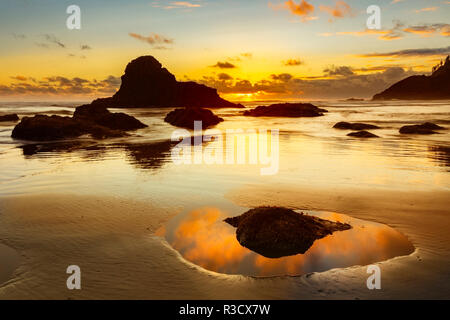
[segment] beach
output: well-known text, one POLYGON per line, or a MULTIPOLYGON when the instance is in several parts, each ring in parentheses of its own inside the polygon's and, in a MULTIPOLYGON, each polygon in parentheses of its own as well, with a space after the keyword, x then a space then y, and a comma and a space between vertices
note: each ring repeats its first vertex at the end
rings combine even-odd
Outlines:
MULTIPOLYGON (((448 128, 450 123, 450 104, 446 102, 313 102, 330 111, 321 118, 245 118, 239 110, 223 109, 213 111, 226 120, 216 127, 223 131, 229 128, 263 128, 280 130, 280 160, 278 174, 260 176, 261 166, 248 164, 212 165, 200 164, 174 165, 166 142, 174 129, 162 120, 169 109, 132 109, 125 111, 150 126, 127 137, 97 141, 87 138, 55 143, 34 143, 10 139, 13 124, 2 124, 0 128, 0 164, 3 168, 0 180, 0 243, 15 251, 21 257, 8 279, 0 285, 0 299, 420 299, 447 298, 450 294, 450 274, 449 161, 448 154, 449 130, 430 136, 401 136, 398 132, 399 126, 430 121, 448 128), (258 277, 212 272, 185 259, 161 233, 170 221, 186 210, 208 207, 241 211, 257 206, 283 206, 300 210, 328 211, 386 225, 403 234, 414 246, 413 253, 374 263, 381 268, 382 290, 368 290, 366 283, 368 277, 366 264, 293 276, 258 277), (365 140, 347 137, 345 132, 331 128, 338 121, 370 122, 382 128, 374 131, 381 138, 365 140), (68 265, 80 265, 83 289, 70 291, 66 286, 68 265)), ((43 112, 47 114, 72 114, 75 102, 53 103, 3 103, 0 109, 4 114, 13 111, 21 116, 43 112)))

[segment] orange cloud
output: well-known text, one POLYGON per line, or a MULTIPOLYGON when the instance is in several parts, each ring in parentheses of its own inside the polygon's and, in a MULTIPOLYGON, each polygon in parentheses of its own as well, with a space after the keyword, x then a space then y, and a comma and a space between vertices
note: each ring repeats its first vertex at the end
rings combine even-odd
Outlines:
POLYGON ((425 8, 420 9, 414 11, 417 13, 424 12, 426 12, 435 11, 440 7, 427 7, 425 8))
POLYGON ((289 59, 285 61, 283 61, 283 64, 286 66, 298 66, 303 64, 303 62, 299 59, 289 59))
POLYGON ((281 9, 288 10, 292 13, 290 14, 296 15, 302 17, 302 21, 305 21, 314 20, 318 18, 310 15, 315 11, 315 6, 309 3, 305 0, 300 0, 302 1, 298 4, 292 0, 288 0, 281 4, 275 5, 270 2, 268 3, 269 7, 275 10, 279 10, 281 9))
POLYGON ((285 1, 285 5, 293 14, 301 16, 306 16, 314 12, 314 8, 315 9, 313 5, 304 0, 302 0, 300 4, 296 4, 293 0, 285 1))
POLYGON ((363 31, 358 31, 338 32, 335 34, 339 35, 346 35, 355 36, 359 37, 369 35, 379 35, 378 39, 388 41, 399 39, 403 37, 404 36, 400 33, 394 30, 375 30, 367 29, 363 31))
POLYGON ((444 36, 448 36, 449 35, 450 25, 448 24, 444 24, 441 23, 437 24, 430 24, 411 26, 404 29, 402 30, 405 32, 416 34, 426 37, 434 35, 439 33, 444 36))
POLYGON ((446 37, 450 36, 450 25, 448 25, 444 27, 441 30, 441 34, 442 36, 446 36, 446 37))
POLYGON ((319 6, 320 10, 329 13, 332 17, 337 18, 343 18, 344 16, 348 16, 352 15, 352 10, 349 4, 348 4, 344 1, 336 1, 335 5, 334 7, 330 6, 321 5, 319 6))
POLYGON ((19 75, 15 76, 10 77, 15 80, 22 81, 27 81, 28 79, 27 77, 19 75))

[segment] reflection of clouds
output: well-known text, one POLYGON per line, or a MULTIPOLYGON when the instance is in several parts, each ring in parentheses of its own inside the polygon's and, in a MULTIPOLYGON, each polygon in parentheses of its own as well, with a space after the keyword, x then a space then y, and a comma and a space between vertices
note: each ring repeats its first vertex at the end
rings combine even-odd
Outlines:
POLYGON ((172 234, 168 239, 172 246, 182 254, 184 258, 196 264, 209 270, 226 273, 239 273, 260 276, 281 275, 285 274, 296 275, 312 272, 323 271, 339 267, 348 267, 354 265, 364 265, 389 259, 396 256, 409 254, 413 251, 413 247, 406 237, 388 226, 354 219, 347 216, 331 212, 318 214, 320 218, 353 224, 353 229, 342 232, 338 232, 316 241, 310 249, 304 254, 273 259, 264 257, 241 246, 236 239, 235 231, 222 221, 226 216, 217 208, 202 208, 191 211, 174 226, 172 234))
POLYGON ((229 226, 222 222, 224 217, 218 208, 202 208, 190 212, 187 216, 177 227, 174 233, 173 247, 182 253, 185 258, 207 269, 222 272, 229 272, 230 269, 236 272, 240 262, 250 251, 239 244, 236 239, 233 231, 229 226))

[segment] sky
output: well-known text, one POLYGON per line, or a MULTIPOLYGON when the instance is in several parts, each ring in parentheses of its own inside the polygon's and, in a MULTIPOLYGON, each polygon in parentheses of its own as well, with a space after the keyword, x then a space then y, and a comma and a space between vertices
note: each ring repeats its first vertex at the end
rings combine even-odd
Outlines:
POLYGON ((120 85, 120 78, 128 62, 141 55, 152 55, 181 81, 196 81, 217 88, 220 94, 231 100, 297 100, 369 97, 399 80, 414 74, 429 74, 433 66, 450 53, 450 1, 444 0, 226 0, 198 0, 182 1, 150 0, 69 0, 0 0, 0 99, 43 99, 60 100, 111 96, 120 85), (81 30, 71 30, 66 27, 67 7, 74 4, 81 8, 81 30), (369 16, 366 11, 371 4, 381 7, 381 30, 368 30, 366 24, 369 16))

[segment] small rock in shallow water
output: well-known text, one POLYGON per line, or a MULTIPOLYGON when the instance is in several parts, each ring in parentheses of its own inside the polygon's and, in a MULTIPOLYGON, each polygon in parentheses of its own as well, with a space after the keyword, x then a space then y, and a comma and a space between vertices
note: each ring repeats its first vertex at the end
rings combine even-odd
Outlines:
POLYGON ((381 128, 375 125, 374 125, 363 123, 356 123, 342 122, 338 122, 332 127, 336 129, 353 130, 358 131, 363 130, 374 129, 378 129, 381 128))
POLYGON ((307 103, 282 103, 280 104, 274 104, 267 106, 259 106, 252 110, 245 111, 243 114, 246 116, 265 117, 314 117, 323 116, 323 113, 329 112, 327 110, 319 108, 311 104, 307 103))
POLYGON ((347 135, 347 136, 361 138, 376 138, 380 137, 367 131, 362 130, 362 131, 353 132, 348 134, 347 135))
POLYGON ((444 130, 445 128, 435 124, 433 123, 428 122, 418 125, 410 125, 404 126, 398 131, 402 134, 425 134, 423 135, 430 134, 436 134, 435 130, 444 130))
POLYGON ((6 115, 1 115, 0 118, 0 122, 14 122, 19 121, 19 118, 17 114, 10 114, 6 115))
POLYGON ((202 121, 202 127, 205 128, 215 125, 225 120, 215 115, 211 110, 200 108, 185 108, 183 109, 177 109, 172 111, 165 117, 164 121, 169 123, 175 126, 186 128, 194 129, 194 121, 202 121))

